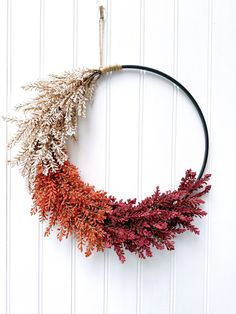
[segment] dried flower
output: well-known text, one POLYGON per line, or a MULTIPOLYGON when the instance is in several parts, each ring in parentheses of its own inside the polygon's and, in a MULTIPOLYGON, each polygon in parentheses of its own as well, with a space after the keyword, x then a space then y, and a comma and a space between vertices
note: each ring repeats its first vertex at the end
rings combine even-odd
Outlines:
POLYGON ((53 227, 57 224, 58 230, 58 238, 60 241, 64 237, 74 234, 79 248, 82 252, 83 246, 86 246, 86 256, 90 255, 93 249, 104 250, 104 241, 105 233, 103 224, 107 214, 111 212, 111 208, 108 202, 108 198, 105 192, 101 191, 95 191, 94 187, 87 184, 82 181, 75 166, 66 161, 62 166, 60 165, 57 166, 57 173, 50 170, 46 176, 43 172, 42 166, 39 167, 34 186, 33 195, 34 206, 31 212, 32 214, 39 213, 40 221, 48 220, 49 224, 44 234, 48 236, 53 227))
POLYGON ((197 181, 195 172, 188 170, 179 187, 176 191, 163 193, 157 188, 154 194, 137 203, 135 199, 124 201, 112 197, 101 191, 95 191, 94 187, 87 184, 82 181, 75 166, 66 161, 62 166, 58 165, 58 169, 55 173, 50 170, 47 176, 43 174, 41 165, 36 178, 33 195, 34 205, 32 213, 38 212, 41 221, 48 220, 49 224, 44 235, 49 235, 52 228, 58 224, 58 239, 74 234, 80 251, 86 245, 86 255, 90 255, 93 249, 100 251, 113 247, 122 263, 125 261, 124 248, 136 254, 141 258, 151 257, 153 247, 159 250, 165 249, 174 250, 174 238, 179 234, 188 230, 198 235, 199 231, 193 224, 194 217, 203 217, 207 213, 199 207, 204 203, 201 197, 210 191, 210 185, 206 185, 211 175, 206 175, 197 181))
POLYGON ((99 70, 80 69, 66 72, 61 75, 50 75, 48 80, 39 81, 28 85, 23 88, 27 90, 34 90, 38 91, 38 95, 32 100, 22 105, 17 106, 17 110, 22 110, 28 118, 22 120, 15 118, 8 118, 5 120, 16 123, 18 128, 17 132, 8 145, 9 148, 20 142, 21 148, 17 156, 11 161, 12 165, 20 165, 22 174, 28 180, 28 186, 31 192, 38 165, 42 165, 44 175, 48 173, 50 169, 54 172, 58 170, 58 165, 62 165, 69 158, 66 149, 66 142, 68 137, 75 136, 78 122, 78 117, 86 117, 86 106, 92 101, 95 90, 96 83, 101 74, 99 70))
POLYGON ((110 205, 113 211, 107 217, 104 227, 106 235, 105 242, 106 247, 113 247, 118 255, 121 262, 125 262, 124 249, 135 253, 141 258, 152 257, 152 248, 174 250, 174 244, 173 238, 178 234, 182 233, 188 230, 199 235, 199 230, 194 226, 193 221, 194 217, 201 217, 206 215, 206 212, 199 207, 205 202, 200 198, 210 191, 211 186, 206 184, 210 177, 208 174, 199 180, 195 179, 197 174, 188 169, 184 178, 182 178, 179 188, 176 191, 161 193, 158 187, 153 195, 136 204, 136 199, 124 201, 122 200, 117 201, 114 197, 110 197, 110 205))

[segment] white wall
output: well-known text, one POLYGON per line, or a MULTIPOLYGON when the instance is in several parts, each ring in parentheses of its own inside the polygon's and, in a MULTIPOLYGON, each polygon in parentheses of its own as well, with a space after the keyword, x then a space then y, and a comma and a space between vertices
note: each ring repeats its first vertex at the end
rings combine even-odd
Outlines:
MULTIPOLYGON (((202 231, 199 237, 186 234, 176 239, 176 252, 155 252, 153 258, 141 262, 134 256, 127 254, 127 261, 123 266, 112 251, 86 258, 76 249, 74 241, 70 239, 59 243, 54 236, 43 238, 43 227, 38 222, 37 217, 30 217, 31 200, 17 169, 6 168, 5 160, 11 156, 5 152, 6 143, 14 129, 0 122, 1 172, 0 245, 1 249, 0 270, 0 313, 7 314, 135 314, 233 314, 236 310, 235 286, 236 276, 235 266, 236 262, 235 228, 236 214, 235 202, 236 146, 236 93, 236 1, 230 0, 107 0, 106 45, 106 63, 144 64, 166 72, 178 79, 191 91, 200 104, 209 125, 211 145, 207 172, 212 173, 212 190, 206 201, 207 218, 196 223, 202 231)), ((203 151, 203 133, 195 112, 184 96, 163 80, 136 72, 123 72, 104 79, 97 90, 96 101, 90 108, 87 120, 81 121, 79 143, 70 147, 72 161, 78 165, 84 180, 119 197, 143 197, 151 193, 158 183, 163 191, 175 187, 188 167, 199 170, 203 151)), ((41 76, 81 66, 92 67, 98 65, 98 16, 97 1, 85 0, 0 0, 0 94, 2 115, 9 114, 14 106, 28 98, 20 86, 41 76)))

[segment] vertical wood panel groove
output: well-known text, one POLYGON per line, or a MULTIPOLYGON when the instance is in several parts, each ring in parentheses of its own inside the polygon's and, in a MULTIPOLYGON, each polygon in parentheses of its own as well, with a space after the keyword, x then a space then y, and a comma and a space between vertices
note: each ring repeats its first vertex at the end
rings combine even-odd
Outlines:
POLYGON ((78 0, 73 0, 73 66, 74 68, 78 66, 78 0))
MULTIPOLYGON (((208 0, 208 45, 207 50, 208 48, 207 65, 207 119, 209 132, 211 135, 211 116, 212 94, 212 51, 213 29, 213 0, 208 0)), ((209 286, 210 268, 209 261, 210 263, 209 251, 211 240, 211 229, 212 213, 210 212, 211 202, 209 198, 208 203, 208 220, 205 225, 206 230, 205 239, 204 238, 205 244, 205 249, 204 282, 203 308, 203 314, 209 314, 209 286)), ((211 167, 209 159, 208 164, 209 171, 211 167)))
MULTIPOLYGON (((172 121, 172 125, 171 148, 171 184, 172 190, 175 186, 176 182, 176 152, 177 130, 177 107, 178 91, 176 87, 173 87, 173 102, 172 121)), ((178 80, 178 59, 179 25, 179 0, 174 0, 174 16, 173 51, 173 76, 178 80)), ((176 269, 176 257, 174 252, 171 252, 170 287, 170 301, 169 310, 170 314, 175 314, 175 291, 176 269)))
MULTIPOLYGON (((144 92, 144 74, 142 71, 139 75, 139 98, 138 121, 138 169, 137 174, 138 172, 137 185, 137 197, 140 202, 142 195, 142 177, 143 155, 143 114, 144 92)), ((140 0, 140 23, 139 27, 140 31, 140 45, 139 50, 140 48, 139 54, 140 64, 144 64, 144 53, 145 49, 144 45, 145 27, 145 0, 140 0)), ((137 300, 136 305, 136 314, 140 314, 142 310, 142 271, 143 263, 137 256, 137 279, 136 296, 137 300)))
MULTIPOLYGON (((106 86, 106 124, 105 147, 105 189, 108 193, 110 186, 110 118, 110 109, 111 79, 111 75, 109 75, 107 79, 106 86)), ((103 56, 103 60, 105 60, 106 64, 110 64, 111 60, 111 31, 112 1, 107 0, 106 4, 105 13, 106 20, 105 29, 106 34, 104 35, 106 41, 104 47, 105 45, 105 56, 103 56)), ((104 293, 103 298, 103 314, 109 314, 109 306, 108 302, 109 296, 109 280, 110 258, 110 254, 108 250, 105 250, 104 255, 104 270, 103 289, 104 293)))
MULTIPOLYGON (((38 225, 38 314, 43 314, 43 223, 39 222, 38 225)), ((44 42, 45 36, 45 0, 40 0, 40 26, 39 31, 40 29, 39 40, 39 77, 41 78, 44 74, 44 52, 45 46, 44 42)))
POLYGON ((70 308, 71 314, 75 314, 76 312, 76 302, 75 298, 76 294, 76 279, 75 281, 76 275, 76 245, 75 240, 73 236, 71 236, 71 288, 70 286, 71 292, 71 305, 70 303, 71 310, 70 308))
MULTIPOLYGON (((71 314, 75 314, 76 312, 76 262, 77 260, 76 255, 76 251, 77 247, 76 246, 76 242, 74 237, 72 234, 71 239, 71 288, 70 286, 71 292, 71 298, 70 303, 71 301, 70 308, 71 314)), ((78 0, 73 0, 73 69, 77 68, 78 64, 78 0)))
MULTIPOLYGON (((11 314, 11 168, 6 165, 7 169, 6 170, 6 314, 11 314)), ((6 41, 7 39, 6 46, 6 116, 11 106, 12 90, 12 0, 7 0, 7 26, 6 30, 7 32, 6 41)), ((6 146, 9 139, 10 134, 8 125, 6 125, 6 146)), ((6 160, 11 159, 11 154, 6 148, 6 160)))

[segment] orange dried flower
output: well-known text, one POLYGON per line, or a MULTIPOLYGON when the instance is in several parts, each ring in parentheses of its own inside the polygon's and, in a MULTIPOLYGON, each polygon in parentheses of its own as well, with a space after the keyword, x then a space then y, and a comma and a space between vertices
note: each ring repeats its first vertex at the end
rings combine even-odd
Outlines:
POLYGON ((38 212, 41 221, 48 220, 49 223, 44 236, 48 236, 55 225, 58 225, 58 234, 57 236, 59 240, 74 233, 78 247, 82 251, 84 246, 86 246, 85 256, 89 256, 95 247, 98 251, 104 251, 104 222, 106 215, 111 212, 106 192, 102 191, 96 191, 94 187, 82 181, 75 166, 67 161, 62 165, 58 165, 58 171, 54 172, 50 171, 47 176, 43 174, 43 170, 42 166, 38 166, 38 172, 35 181, 32 198, 34 203, 31 213, 34 214, 38 212))

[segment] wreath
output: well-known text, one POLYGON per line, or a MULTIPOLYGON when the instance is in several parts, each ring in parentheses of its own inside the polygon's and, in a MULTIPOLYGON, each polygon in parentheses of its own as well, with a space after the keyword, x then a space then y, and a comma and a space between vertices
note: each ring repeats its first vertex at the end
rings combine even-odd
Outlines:
POLYGON ((194 217, 202 217, 207 214, 201 207, 204 202, 202 198, 210 189, 209 180, 210 174, 203 175, 207 161, 209 141, 207 127, 202 111, 193 97, 184 86, 168 75, 155 69, 133 65, 116 65, 96 69, 78 69, 58 75, 50 75, 47 80, 41 80, 23 87, 27 90, 34 90, 38 92, 37 97, 15 108, 24 112, 26 118, 21 119, 8 116, 7 121, 17 123, 17 132, 8 144, 8 148, 12 148, 15 144, 20 143, 21 148, 10 164, 20 166, 22 175, 26 178, 28 189, 32 196, 33 204, 31 214, 39 213, 39 220, 48 222, 45 232, 45 236, 49 235, 52 229, 57 226, 58 232, 57 236, 59 240, 74 235, 79 249, 85 251, 85 255, 89 256, 93 250, 102 251, 106 248, 114 248, 121 262, 125 262, 125 250, 135 253, 141 258, 152 257, 152 248, 174 250, 174 237, 188 230, 199 235, 199 230, 194 224, 194 217), (93 100, 97 81, 108 72, 120 71, 127 68, 151 72, 170 81, 182 90, 194 105, 201 119, 205 136, 205 153, 201 170, 198 176, 191 170, 187 170, 179 185, 178 189, 161 193, 158 186, 153 194, 138 202, 134 199, 119 200, 103 191, 99 191, 93 186, 83 181, 80 176, 77 169, 69 160, 67 145, 68 138, 76 137, 79 118, 86 118, 86 108, 93 100))

